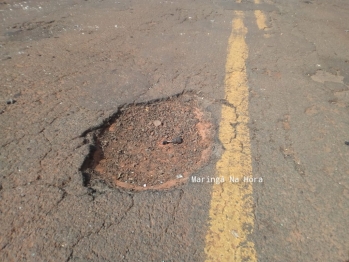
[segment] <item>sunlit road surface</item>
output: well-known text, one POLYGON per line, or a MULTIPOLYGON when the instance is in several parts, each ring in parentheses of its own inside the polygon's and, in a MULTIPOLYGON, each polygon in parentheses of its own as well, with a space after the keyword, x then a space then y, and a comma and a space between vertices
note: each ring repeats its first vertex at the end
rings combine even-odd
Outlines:
POLYGON ((348 236, 349 212, 349 149, 348 145, 349 65, 349 31, 348 24, 349 2, 341 0, 325 1, 274 0, 236 1, 110 1, 17 1, 0 2, 0 128, 0 261, 246 261, 326 261, 347 262, 349 258, 348 236), (183 184, 167 190, 146 190, 139 192, 110 187, 102 181, 86 182, 82 170, 93 147, 93 131, 116 116, 121 106, 165 99, 187 94, 198 100, 201 108, 211 122, 213 136, 211 157, 207 163, 183 184))

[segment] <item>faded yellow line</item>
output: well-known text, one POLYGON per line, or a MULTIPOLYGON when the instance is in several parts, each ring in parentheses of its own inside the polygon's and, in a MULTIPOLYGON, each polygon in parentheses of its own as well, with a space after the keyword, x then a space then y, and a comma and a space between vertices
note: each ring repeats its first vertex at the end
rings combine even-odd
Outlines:
POLYGON ((208 261, 215 261, 219 262, 232 261, 247 261, 252 262, 257 261, 254 245, 249 238, 254 226, 252 187, 254 183, 249 183, 243 182, 244 177, 252 177, 250 139, 248 125, 249 120, 248 109, 248 90, 246 68, 245 62, 248 56, 248 49, 245 39, 247 33, 247 29, 244 25, 243 20, 244 17, 243 12, 235 12, 236 17, 233 21, 231 35, 229 39, 226 66, 225 89, 225 98, 231 106, 225 105, 222 106, 221 120, 219 128, 219 138, 225 149, 225 150, 216 166, 216 174, 220 181, 225 181, 219 184, 214 184, 213 189, 209 214, 210 218, 210 227, 206 236, 206 245, 205 250, 208 261))
MULTIPOLYGON (((266 21, 266 17, 264 13, 260 10, 256 10, 254 13, 256 18, 257 25, 260 30, 264 30, 267 29, 266 21)), ((255 4, 260 4, 260 0, 254 0, 255 4)))
POLYGON ((266 18, 264 14, 261 10, 255 10, 254 12, 256 19, 257 25, 260 30, 265 30, 267 27, 266 22, 266 18))

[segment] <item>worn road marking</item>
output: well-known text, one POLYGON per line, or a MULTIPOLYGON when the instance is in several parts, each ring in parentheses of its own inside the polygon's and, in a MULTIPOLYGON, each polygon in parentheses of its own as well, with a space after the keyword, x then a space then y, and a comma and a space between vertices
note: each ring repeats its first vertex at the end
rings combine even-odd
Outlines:
POLYGON ((250 241, 249 236, 252 232, 254 224, 252 187, 253 183, 243 183, 244 177, 252 177, 250 139, 248 125, 249 120, 248 109, 248 90, 246 68, 245 62, 248 56, 248 49, 245 39, 247 33, 247 29, 244 25, 243 20, 244 17, 243 12, 235 12, 236 17, 233 21, 232 26, 232 31, 228 45, 228 52, 226 66, 225 89, 225 95, 228 105, 222 105, 221 120, 219 130, 219 138, 225 150, 216 166, 217 177, 223 177, 225 182, 213 185, 213 189, 210 209, 209 213, 210 219, 210 227, 206 237, 206 245, 205 250, 207 257, 207 261, 217 261, 221 262, 230 261, 247 261, 252 262, 257 261, 254 243, 250 241))
MULTIPOLYGON (((260 30, 265 30, 267 28, 266 21, 266 17, 264 13, 260 10, 255 10, 254 12, 256 19, 257 25, 260 30)), ((260 4, 260 0, 254 0, 255 4, 260 4)))

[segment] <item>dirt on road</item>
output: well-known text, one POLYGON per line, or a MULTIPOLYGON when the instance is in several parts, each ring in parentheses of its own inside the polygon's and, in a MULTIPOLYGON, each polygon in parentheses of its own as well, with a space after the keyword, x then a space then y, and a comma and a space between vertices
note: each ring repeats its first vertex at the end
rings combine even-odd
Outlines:
POLYGON ((213 130, 210 121, 199 108, 196 97, 189 94, 184 94, 164 100, 138 105, 132 105, 123 109, 117 117, 106 127, 98 129, 96 134, 92 135, 94 147, 90 155, 86 160, 82 169, 86 187, 91 185, 96 180, 101 180, 113 187, 119 187, 134 190, 167 189, 183 183, 193 174, 209 161, 212 149, 213 130))

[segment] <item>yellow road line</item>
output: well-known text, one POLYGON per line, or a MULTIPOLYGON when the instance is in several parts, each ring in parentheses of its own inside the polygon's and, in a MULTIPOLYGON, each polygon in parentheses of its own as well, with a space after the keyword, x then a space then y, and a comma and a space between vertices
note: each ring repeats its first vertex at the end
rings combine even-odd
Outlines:
MULTIPOLYGON (((254 14, 255 14, 257 25, 260 30, 264 30, 267 29, 266 21, 266 17, 264 13, 260 10, 255 10, 254 14)), ((260 4, 260 0, 254 0, 255 4, 260 4)))
POLYGON ((252 184, 243 182, 244 178, 252 176, 251 154, 248 124, 249 120, 248 109, 248 90, 246 68, 245 61, 248 56, 248 49, 245 39, 247 33, 247 29, 244 25, 243 20, 244 17, 243 12, 235 12, 236 17, 233 21, 232 26, 232 32, 229 39, 228 52, 226 67, 225 90, 225 99, 233 106, 223 105, 222 107, 221 120, 219 130, 219 138, 225 149, 225 150, 216 166, 217 176, 224 179, 225 182, 213 185, 213 189, 209 214, 210 218, 210 227, 206 236, 206 245, 205 250, 207 257, 207 261, 215 261, 219 262, 232 261, 247 261, 252 262, 257 261, 254 243, 250 241, 248 237, 252 232, 254 226, 252 184))

